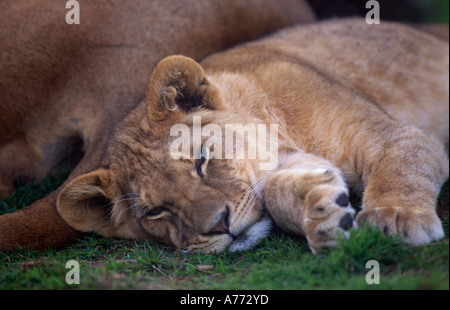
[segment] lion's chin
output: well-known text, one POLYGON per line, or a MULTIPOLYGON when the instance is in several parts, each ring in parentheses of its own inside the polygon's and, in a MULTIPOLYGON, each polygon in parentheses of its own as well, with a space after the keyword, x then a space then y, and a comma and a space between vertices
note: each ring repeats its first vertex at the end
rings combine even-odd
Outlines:
POLYGON ((246 229, 236 236, 229 234, 217 234, 210 237, 207 243, 195 244, 184 249, 181 251, 189 252, 196 251, 207 254, 212 253, 219 253, 228 251, 233 252, 248 250, 255 246, 270 233, 273 224, 272 219, 268 217, 264 217, 246 229))
POLYGON ((256 245, 264 238, 270 233, 272 226, 272 220, 269 218, 264 218, 257 222, 246 230, 233 239, 233 240, 228 247, 228 251, 233 252, 241 251, 250 249, 256 245))

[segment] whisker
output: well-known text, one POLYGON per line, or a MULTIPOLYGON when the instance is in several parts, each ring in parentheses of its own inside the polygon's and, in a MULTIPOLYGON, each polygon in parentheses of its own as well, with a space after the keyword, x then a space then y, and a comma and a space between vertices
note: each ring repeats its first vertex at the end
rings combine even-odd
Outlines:
POLYGON ((141 196, 137 193, 126 193, 128 194, 124 194, 117 197, 114 199, 120 199, 122 198, 132 196, 137 197, 141 196))
MULTIPOLYGON (((137 193, 128 193, 119 196, 107 203, 101 206, 102 208, 106 208, 114 205, 120 202, 134 200, 136 200, 141 196, 137 193), (123 198, 125 197, 130 197, 128 198, 123 198)), ((105 215, 97 221, 93 223, 93 226, 96 226, 103 221, 108 220, 110 220, 107 218, 112 218, 114 217, 115 219, 119 218, 122 214, 128 210, 133 208, 137 205, 142 203, 144 202, 138 202, 140 203, 136 203, 122 211, 118 214, 114 216, 113 209, 112 209, 105 213, 105 215)))
POLYGON ((270 172, 266 174, 255 180, 247 187, 243 193, 241 201, 242 201, 238 207, 237 212, 242 212, 245 208, 245 213, 247 214, 257 205, 257 201, 264 201, 264 187, 268 179, 273 172, 270 172))
POLYGON ((138 202, 123 210, 118 214, 114 217, 118 218, 125 212, 136 207, 137 206, 144 203, 145 202, 140 201, 142 202, 138 202))
POLYGON ((133 198, 128 198, 117 200, 112 201, 115 203, 117 203, 125 201, 135 200, 139 198, 140 197, 131 197, 133 198))
POLYGON ((261 177, 256 180, 245 190, 244 195, 248 193, 246 192, 250 192, 254 195, 259 196, 260 199, 262 199, 263 188, 268 178, 271 174, 271 172, 270 172, 265 175, 261 177))
POLYGON ((135 195, 139 196, 139 194, 137 193, 128 193, 124 194, 120 196, 118 196, 118 198, 131 195, 135 195))
POLYGON ((141 208, 137 214, 137 216, 135 218, 134 223, 136 223, 137 219, 142 217, 142 213, 146 210, 146 205, 144 204, 141 208))

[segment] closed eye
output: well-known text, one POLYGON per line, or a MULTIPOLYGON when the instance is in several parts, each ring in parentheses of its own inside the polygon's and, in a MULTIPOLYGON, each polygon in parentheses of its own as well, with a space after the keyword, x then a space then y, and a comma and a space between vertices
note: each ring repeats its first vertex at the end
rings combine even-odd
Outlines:
POLYGON ((147 219, 155 219, 160 217, 164 215, 164 213, 169 213, 168 209, 164 207, 160 206, 153 208, 147 211, 146 216, 147 219))
POLYGON ((195 168, 197 173, 201 178, 203 175, 202 167, 205 162, 206 162, 206 158, 204 156, 202 152, 201 155, 200 161, 195 164, 195 168))

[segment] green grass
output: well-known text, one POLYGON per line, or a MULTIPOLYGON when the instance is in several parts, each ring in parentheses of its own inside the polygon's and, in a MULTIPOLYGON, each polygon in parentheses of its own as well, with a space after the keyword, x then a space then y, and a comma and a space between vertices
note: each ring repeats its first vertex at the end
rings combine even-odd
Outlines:
MULTIPOLYGON (((449 186, 448 181, 442 189, 438 205, 438 212, 442 220, 446 236, 443 240, 424 247, 409 247, 397 238, 386 238, 377 230, 369 227, 351 232, 349 240, 340 242, 338 249, 315 255, 309 251, 306 241, 277 232, 263 240, 261 244, 253 250, 237 253, 226 253, 207 255, 185 253, 160 244, 109 239, 90 234, 78 243, 59 250, 31 251, 24 249, 8 254, 0 254, 0 289, 199 289, 344 289, 449 289, 449 186), (365 267, 366 261, 375 259, 380 262, 380 285, 368 285, 364 279, 368 271, 365 267), (77 260, 80 265, 80 285, 68 285, 64 279, 68 271, 65 267, 68 260, 77 260)), ((20 188, 9 198, 0 202, 0 214, 10 213, 43 197, 57 188, 67 176, 68 170, 27 188, 20 188)), ((448 22, 448 0, 416 0, 423 8, 422 22, 448 22)))
POLYGON ((33 202, 39 199, 46 197, 50 193, 56 190, 64 181, 68 176, 72 168, 68 166, 61 169, 56 173, 48 178, 44 179, 43 181, 38 183, 34 182, 28 186, 24 187, 24 186, 19 187, 10 197, 2 201, 0 199, 0 215, 13 212, 25 206, 29 205, 33 202))
POLYGON ((411 0, 412 3, 419 8, 421 12, 421 16, 416 17, 419 22, 430 23, 449 23, 449 0, 411 0))
MULTIPOLYGON (((208 255, 193 253, 187 253, 159 244, 121 240, 109 239, 94 235, 87 236, 78 243, 59 250, 47 250, 43 252, 31 251, 24 249, 8 254, 0 254, 0 289, 205 289, 225 290, 238 289, 276 290, 293 289, 449 289, 449 246, 448 231, 449 221, 448 214, 449 186, 447 182, 442 189, 439 201, 439 213, 443 218, 443 223, 446 234, 445 239, 424 247, 410 247, 396 237, 385 238, 380 231, 370 227, 352 231, 349 240, 341 241, 338 249, 315 255, 310 252, 304 239, 291 237, 278 231, 266 238, 256 249, 238 253, 224 253, 208 255), (366 273, 370 270, 364 266, 368 260, 377 260, 380 264, 380 285, 368 285, 365 280, 366 273), (77 260, 80 265, 80 285, 68 285, 65 280, 66 274, 70 269, 64 268, 68 260, 77 260)), ((21 189, 3 204, 8 206, 3 209, 14 210, 21 207, 16 202, 24 203, 27 199, 13 199, 21 195, 40 198, 61 182, 58 178, 51 178, 39 184, 34 184, 30 187, 21 189)))

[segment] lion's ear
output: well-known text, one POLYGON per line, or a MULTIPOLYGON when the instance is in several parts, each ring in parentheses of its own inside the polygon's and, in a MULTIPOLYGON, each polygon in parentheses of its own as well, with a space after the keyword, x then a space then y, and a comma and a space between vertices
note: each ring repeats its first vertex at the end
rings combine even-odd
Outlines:
POLYGON ((182 56, 171 56, 160 61, 152 73, 147 90, 148 112, 150 119, 156 121, 161 121, 167 118, 191 112, 198 108, 217 109, 221 104, 217 89, 206 79, 203 69, 199 64, 190 58, 182 56))
POLYGON ((59 195, 57 201, 57 207, 58 211, 62 217, 69 225, 78 230, 84 232, 97 232, 104 236, 109 237, 114 236, 116 230, 110 218, 110 213, 112 205, 108 193, 108 189, 110 185, 110 181, 109 172, 103 168, 98 170, 85 174, 76 178, 66 186, 59 195))

